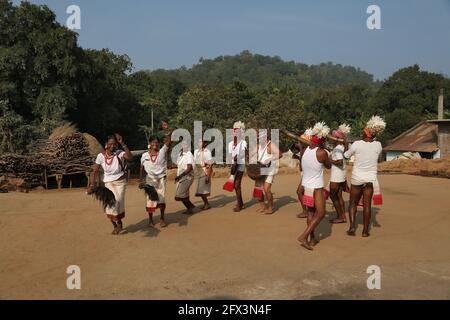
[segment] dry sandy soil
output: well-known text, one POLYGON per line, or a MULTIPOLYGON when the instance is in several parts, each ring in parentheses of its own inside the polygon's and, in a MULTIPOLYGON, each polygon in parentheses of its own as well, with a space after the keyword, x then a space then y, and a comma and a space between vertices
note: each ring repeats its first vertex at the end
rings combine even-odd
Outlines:
MULTIPOLYGON (((232 213, 234 197, 220 190, 225 178, 214 178, 212 202, 214 209, 187 217, 181 214, 182 206, 172 200, 168 201, 168 229, 148 229, 142 193, 135 185, 129 185, 126 197, 127 216, 124 221, 129 233, 121 236, 111 236, 112 226, 101 212, 100 205, 80 189, 64 191, 35 191, 28 194, 22 193, 0 194, 0 236, 3 244, 0 253, 0 298, 5 299, 211 299, 218 298, 241 299, 432 299, 450 299, 450 293, 450 180, 406 175, 380 175, 384 196, 384 206, 374 209, 372 234, 371 238, 362 238, 360 225, 357 238, 345 235, 346 225, 330 225, 327 218, 318 226, 322 240, 313 252, 305 251, 295 239, 305 226, 305 221, 294 217, 299 210, 295 192, 299 175, 277 175, 274 186, 276 212, 269 217, 256 212, 256 204, 249 200, 252 189, 250 179, 245 179, 244 186, 247 209, 239 213, 232 213), (81 290, 67 290, 66 285, 66 267, 74 264, 81 267, 81 290), (374 264, 381 267, 381 290, 367 290, 367 267, 374 264)), ((173 199, 174 186, 172 181, 168 188, 168 198, 173 199)), ((333 214, 332 206, 327 204, 328 215, 333 214)))

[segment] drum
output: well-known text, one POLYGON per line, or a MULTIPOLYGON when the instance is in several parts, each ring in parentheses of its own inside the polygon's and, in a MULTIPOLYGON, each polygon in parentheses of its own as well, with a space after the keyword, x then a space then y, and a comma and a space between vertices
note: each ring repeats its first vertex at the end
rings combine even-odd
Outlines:
POLYGON ((265 179, 266 176, 265 175, 261 175, 261 168, 264 167, 268 167, 256 162, 255 164, 246 164, 247 174, 252 180, 257 181, 265 179))

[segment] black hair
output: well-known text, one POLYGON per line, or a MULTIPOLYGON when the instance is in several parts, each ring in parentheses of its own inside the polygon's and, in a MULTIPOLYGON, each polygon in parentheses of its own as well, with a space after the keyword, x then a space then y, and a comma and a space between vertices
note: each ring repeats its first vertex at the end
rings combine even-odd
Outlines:
POLYGON ((160 143, 160 141, 159 137, 155 136, 150 136, 150 138, 148 140, 149 144, 150 143, 155 140, 159 142, 157 143, 160 143))
POLYGON ((117 140, 115 136, 116 135, 108 135, 106 139, 105 144, 107 144, 110 139, 112 139, 116 141, 117 143, 117 140))

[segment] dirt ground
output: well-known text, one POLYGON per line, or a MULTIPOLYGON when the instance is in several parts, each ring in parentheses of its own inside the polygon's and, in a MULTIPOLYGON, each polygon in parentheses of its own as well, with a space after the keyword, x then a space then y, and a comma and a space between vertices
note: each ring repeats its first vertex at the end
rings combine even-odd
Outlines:
MULTIPOLYGON (((371 237, 361 238, 361 224, 355 238, 345 235, 346 225, 330 225, 327 218, 318 226, 321 242, 312 253, 303 249, 295 239, 305 227, 305 220, 296 218, 299 208, 295 192, 299 175, 278 175, 273 185, 276 211, 272 216, 267 216, 256 212, 256 203, 250 200, 252 189, 250 179, 244 181, 244 198, 247 202, 247 209, 239 213, 233 213, 234 199, 233 194, 221 191, 225 178, 213 179, 212 209, 189 216, 182 215, 182 205, 173 201, 174 185, 170 181, 168 188, 168 228, 148 229, 142 192, 134 185, 129 185, 126 196, 126 217, 124 221, 129 233, 121 236, 111 236, 112 226, 101 212, 100 205, 81 189, 58 191, 34 191, 28 194, 22 193, 0 194, 0 238, 3 244, 0 253, 0 299, 9 299, 288 299, 450 299, 450 179, 444 179, 403 175, 379 175, 385 204, 374 210, 371 237), (66 285, 66 267, 77 264, 81 269, 81 290, 67 290, 66 285), (368 290, 366 284, 368 276, 366 270, 369 265, 378 265, 381 269, 381 290, 368 290)), ((332 205, 327 203, 328 216, 333 213, 332 205)))

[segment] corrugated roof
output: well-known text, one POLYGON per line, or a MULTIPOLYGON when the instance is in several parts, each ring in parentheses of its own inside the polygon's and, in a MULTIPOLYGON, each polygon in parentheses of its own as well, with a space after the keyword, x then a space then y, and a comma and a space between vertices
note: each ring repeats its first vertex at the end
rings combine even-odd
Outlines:
POLYGON ((439 149, 437 144, 438 140, 437 136, 438 132, 438 125, 435 123, 424 121, 418 124, 412 128, 406 131, 391 141, 389 145, 384 148, 385 151, 400 151, 423 152, 433 152, 439 149))

